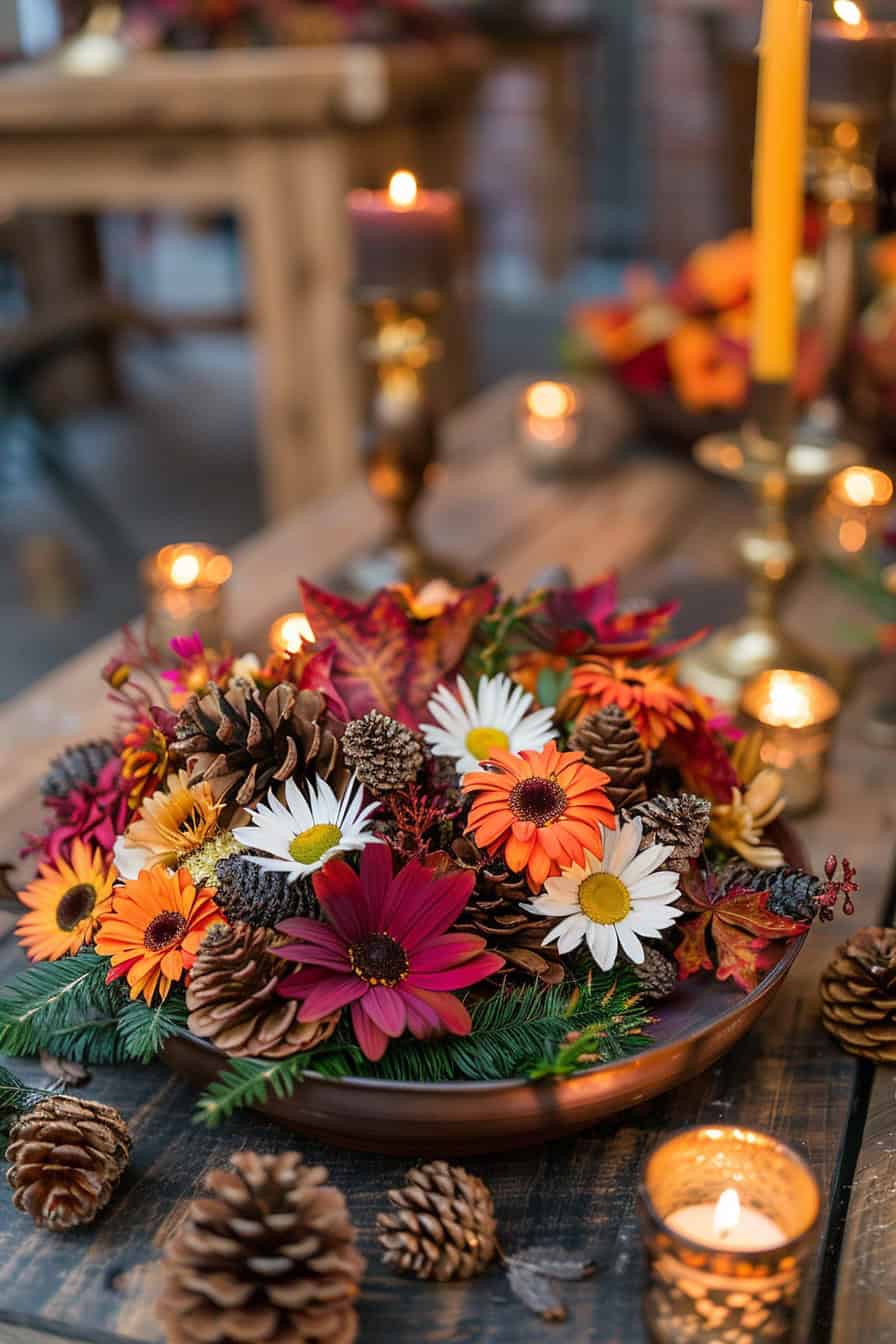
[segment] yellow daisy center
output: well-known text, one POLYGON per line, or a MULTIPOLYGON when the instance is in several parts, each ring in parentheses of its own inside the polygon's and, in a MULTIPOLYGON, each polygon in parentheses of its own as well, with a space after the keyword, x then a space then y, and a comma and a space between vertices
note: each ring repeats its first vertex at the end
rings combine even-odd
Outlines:
POLYGON ((470 730, 465 739, 465 745, 470 754, 478 761, 483 761, 487 759, 495 748, 505 750, 509 749, 509 737, 503 730, 492 727, 478 727, 470 730))
POLYGON ((318 862, 325 853, 340 843, 342 836, 340 828, 333 824, 317 824, 299 833, 289 845, 289 853, 293 859, 302 864, 308 865, 318 862))
POLYGON ((96 903, 96 890, 92 884, 80 883, 66 890, 58 902, 56 909, 56 922, 59 929, 68 932, 74 930, 79 923, 91 914, 96 903))
POLYGON ((578 898, 581 910, 593 922, 603 925, 611 925, 619 922, 627 915, 631 908, 631 898, 628 888, 617 876, 607 873, 595 873, 585 879, 579 887, 578 898))

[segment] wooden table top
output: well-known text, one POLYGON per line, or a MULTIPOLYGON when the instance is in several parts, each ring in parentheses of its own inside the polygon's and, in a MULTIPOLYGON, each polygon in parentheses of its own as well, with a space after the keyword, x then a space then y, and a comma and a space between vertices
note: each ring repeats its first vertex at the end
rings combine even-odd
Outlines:
MULTIPOLYGON (((376 1212, 408 1163, 300 1144, 308 1157, 325 1162, 346 1194, 370 1263, 360 1305, 363 1341, 495 1341, 588 1340, 598 1344, 645 1344, 639 1310, 641 1255, 635 1208, 636 1177, 645 1154, 661 1133, 687 1124, 737 1121, 769 1129, 804 1152, 829 1198, 801 1344, 851 1344, 896 1338, 896 1223, 891 1212, 896 1166, 894 1080, 891 1071, 858 1064, 829 1041, 819 1024, 817 977, 846 929, 843 920, 814 929, 771 1012, 722 1062, 687 1086, 561 1143, 468 1162, 492 1187, 504 1240, 511 1246, 553 1241, 587 1252, 600 1266, 595 1279, 568 1287, 569 1323, 548 1328, 513 1302, 497 1270, 470 1284, 439 1287, 396 1279, 380 1266, 372 1234, 376 1212)), ((690 625, 736 615, 741 595, 732 580, 731 535, 746 513, 738 491, 707 479, 682 460, 643 453, 627 457, 588 482, 535 484, 523 474, 512 446, 512 409, 518 388, 505 386, 480 399, 451 422, 445 466, 424 512, 432 545, 476 568, 493 569, 509 589, 520 589, 546 564, 567 563, 580 580, 618 565, 628 594, 681 595, 690 625)), ((247 1113, 211 1134, 191 1124, 194 1093, 156 1065, 96 1070, 88 1094, 122 1108, 135 1135, 133 1162, 111 1204, 95 1225, 61 1237, 41 1232, 0 1200, 0 1339, 9 1344, 68 1338, 90 1344, 158 1344, 162 1337, 153 1315, 160 1252, 204 1168, 222 1164, 236 1147, 282 1150, 297 1140, 247 1113)), ((831 849, 853 858, 863 884, 855 927, 889 918, 896 815, 896 755, 864 744, 860 726, 882 684, 869 677, 847 704, 835 746, 827 803, 798 827, 817 868, 831 849)), ((276 614, 294 605, 293 575, 302 572, 323 582, 352 549, 374 538, 380 523, 359 485, 253 540, 236 555, 232 620, 237 645, 259 634, 276 614)), ((38 815, 36 783, 49 753, 61 743, 101 729, 106 711, 96 677, 109 646, 92 649, 0 710, 0 858, 15 856, 18 833, 38 815)), ((839 598, 811 572, 795 586, 789 607, 803 634, 823 644, 837 624, 839 598)), ((23 963, 9 931, 0 942, 0 981, 23 963)), ((36 1081, 36 1066, 15 1064, 36 1081)))

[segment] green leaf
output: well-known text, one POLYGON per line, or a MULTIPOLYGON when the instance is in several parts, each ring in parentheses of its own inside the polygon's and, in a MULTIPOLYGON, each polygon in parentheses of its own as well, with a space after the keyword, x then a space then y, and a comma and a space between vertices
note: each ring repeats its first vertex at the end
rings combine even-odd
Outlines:
POLYGON ((231 1059, 216 1081, 207 1088, 198 1101, 194 1120, 213 1128, 242 1107, 261 1104, 271 1092, 280 1099, 290 1096, 308 1064, 310 1055, 300 1054, 287 1059, 270 1062, 247 1059, 231 1059))
POLYGON ((167 1038, 186 1028, 188 1015, 185 999, 181 991, 174 987, 166 1000, 151 1006, 141 997, 127 1002, 118 1015, 118 1031, 125 1057, 148 1063, 160 1053, 167 1038))
POLYGON ((544 666, 539 672, 536 685, 536 692, 539 703, 545 708, 557 706, 570 687, 572 676, 571 667, 566 667, 560 670, 544 666))

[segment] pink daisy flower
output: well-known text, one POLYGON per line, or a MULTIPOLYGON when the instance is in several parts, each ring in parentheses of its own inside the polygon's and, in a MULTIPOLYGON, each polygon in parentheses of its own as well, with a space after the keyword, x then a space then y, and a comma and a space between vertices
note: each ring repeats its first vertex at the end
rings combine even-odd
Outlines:
POLYGON ((302 966, 284 980, 278 990, 283 996, 303 1000, 298 1020, 312 1022, 350 1004, 354 1034, 366 1058, 381 1059, 390 1038, 400 1037, 406 1028, 418 1039, 442 1031, 464 1036, 472 1030, 469 1012, 451 991, 467 987, 501 969, 504 959, 486 951, 484 938, 448 931, 468 902, 475 878, 471 872, 438 877, 414 859, 393 877, 391 851, 383 845, 366 847, 361 856, 360 877, 342 860, 333 859, 313 877, 315 893, 327 922, 300 917, 285 920, 278 929, 298 940, 277 949, 279 955, 302 966))

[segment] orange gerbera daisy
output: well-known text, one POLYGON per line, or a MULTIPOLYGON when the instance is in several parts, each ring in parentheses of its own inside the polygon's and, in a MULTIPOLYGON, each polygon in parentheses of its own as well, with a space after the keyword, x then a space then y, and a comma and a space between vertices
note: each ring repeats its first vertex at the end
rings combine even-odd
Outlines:
POLYGON ((20 902, 31 908, 18 922, 15 932, 32 960, 54 960, 77 953, 81 947, 93 941, 100 915, 109 902, 116 873, 114 866, 98 851, 75 838, 68 861, 62 857, 40 865, 39 874, 19 895, 20 902))
POLYGON ((162 782, 167 774, 169 753, 168 742, 164 734, 149 717, 140 720, 125 737, 121 757, 123 778, 131 782, 129 801, 132 810, 136 810, 144 799, 150 796, 162 782))
POLYGON ((670 669, 653 666, 634 667, 621 659, 589 659, 574 670, 567 703, 567 707, 575 707, 577 721, 612 704, 617 705, 628 714, 637 728, 645 746, 654 750, 677 728, 690 729, 694 722, 694 710, 691 698, 686 690, 676 684, 670 669))
POLYGON ((156 866, 115 890, 109 909, 102 916, 96 939, 97 952, 111 959, 110 981, 126 974, 132 1000, 142 995, 150 1004, 157 989, 162 1000, 166 998, 173 983, 179 981, 192 966, 200 944, 208 928, 215 922, 224 922, 210 889, 197 889, 187 869, 172 873, 156 866))
POLYGON ((462 787, 473 799, 468 828, 478 845, 493 854, 502 850, 505 863, 513 872, 525 871, 530 887, 538 893, 546 880, 574 864, 583 865, 585 849, 600 858, 603 852, 601 826, 615 828, 615 814, 604 788, 609 776, 585 763, 582 752, 560 752, 552 741, 540 751, 526 750, 517 755, 498 749, 492 751, 485 770, 466 774, 462 787))

